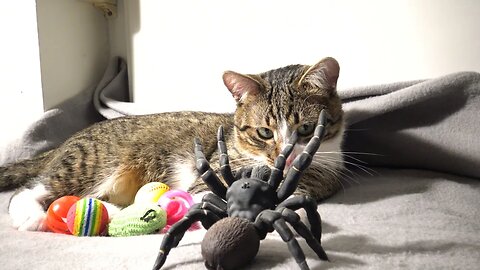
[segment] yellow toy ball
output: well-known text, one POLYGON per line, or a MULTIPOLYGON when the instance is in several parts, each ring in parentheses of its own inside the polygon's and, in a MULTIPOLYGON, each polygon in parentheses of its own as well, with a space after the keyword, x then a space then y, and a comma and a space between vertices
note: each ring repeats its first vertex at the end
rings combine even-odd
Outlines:
POLYGON ((169 186, 163 183, 159 182, 151 182, 141 187, 136 194, 134 201, 134 203, 157 203, 158 199, 166 192, 170 189, 169 186))

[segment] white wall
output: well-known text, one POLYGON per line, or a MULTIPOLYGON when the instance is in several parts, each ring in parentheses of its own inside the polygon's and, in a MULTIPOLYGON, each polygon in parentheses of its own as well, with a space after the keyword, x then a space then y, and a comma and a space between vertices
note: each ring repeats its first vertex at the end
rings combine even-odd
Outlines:
POLYGON ((0 46, 0 82, 2 86, 0 102, 0 144, 4 144, 6 139, 18 136, 18 131, 42 114, 44 108, 48 109, 96 83, 100 78, 111 55, 120 55, 128 59, 133 98, 141 106, 150 107, 150 111, 193 110, 216 111, 232 111, 233 102, 221 80, 223 70, 231 69, 239 72, 254 73, 293 63, 310 64, 325 56, 335 56, 342 65, 339 87, 346 87, 432 77, 463 70, 480 71, 480 0, 367 1, 344 0, 332 1, 311 1, 255 0, 235 1, 212 0, 208 1, 183 0, 171 1, 141 0, 119 0, 118 18, 107 23, 102 13, 86 1, 42 0, 6 1, 0 4, 0 30, 3 36, 0 46))
POLYGON ((461 0, 385 1, 379 0, 361 1, 349 0, 327 1, 299 0, 295 1, 265 0, 226 1, 222 0, 201 1, 191 0, 166 1, 144 0, 123 0, 126 6, 118 15, 126 17, 126 34, 128 58, 131 75, 130 80, 135 102, 157 111, 183 110, 232 111, 233 102, 223 85, 221 77, 223 71, 229 69, 245 73, 255 73, 282 66, 295 63, 311 64, 328 55, 338 59, 341 65, 340 88, 433 77, 457 71, 470 70, 480 71, 480 0, 461 0))
POLYGON ((5 1, 0 4, 0 32, 2 36, 0 44, 0 94, 0 123, 1 127, 0 136, 0 147, 6 142, 18 136, 20 129, 25 127, 34 119, 40 116, 43 112, 43 104, 40 71, 39 46, 38 43, 35 1, 5 1))
POLYGON ((110 57, 108 24, 102 12, 86 1, 74 0, 37 0, 38 25, 40 48, 42 80, 45 108, 47 110, 57 105, 63 101, 86 89, 95 85, 101 78, 110 57))
POLYGON ((24 1, 1 1, 0 6, 0 31, 2 38, 0 45, 0 83, 1 87, 0 106, 0 149, 13 140, 19 137, 29 124, 41 117, 44 111, 50 109, 65 100, 90 87, 94 86, 100 79, 110 58, 108 30, 107 20, 103 17, 103 13, 86 1, 74 0, 26 0, 24 1))

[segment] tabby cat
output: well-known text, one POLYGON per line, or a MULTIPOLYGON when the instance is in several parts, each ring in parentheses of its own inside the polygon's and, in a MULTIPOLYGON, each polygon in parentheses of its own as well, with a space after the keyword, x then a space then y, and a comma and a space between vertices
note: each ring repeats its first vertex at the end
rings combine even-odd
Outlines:
POLYGON ((320 111, 324 108, 328 111, 327 131, 324 141, 311 166, 300 181, 296 194, 306 194, 318 200, 327 197, 339 189, 343 163, 341 148, 344 126, 341 102, 336 92, 336 85, 339 73, 339 65, 334 58, 326 58, 312 66, 292 65, 255 75, 244 75, 230 71, 225 72, 223 76, 224 83, 236 101, 236 111, 232 114, 222 114, 198 112, 177 112, 140 116, 132 116, 99 122, 75 134, 60 146, 31 159, 0 168, 0 191, 19 188, 12 198, 8 208, 15 228, 21 230, 44 230, 45 210, 52 201, 64 195, 91 196, 106 201, 109 212, 132 203, 137 190, 144 184, 154 181, 164 182, 174 189, 183 189, 199 195, 207 191, 195 168, 193 149, 193 141, 196 136, 202 141, 207 158, 215 170, 219 159, 216 149, 216 131, 221 124, 224 128, 232 168, 262 164, 272 165, 274 159, 284 146, 291 133, 296 130, 300 137, 298 145, 287 161, 287 167, 302 150, 305 144, 311 137, 320 111))

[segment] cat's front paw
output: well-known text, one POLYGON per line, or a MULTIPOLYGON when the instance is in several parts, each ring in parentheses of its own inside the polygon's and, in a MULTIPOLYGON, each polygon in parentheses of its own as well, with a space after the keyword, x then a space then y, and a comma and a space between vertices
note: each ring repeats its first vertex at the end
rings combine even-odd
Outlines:
POLYGON ((31 213, 27 216, 28 215, 20 216, 12 216, 13 222, 13 226, 14 228, 19 230, 20 231, 45 231, 46 229, 46 213, 42 211, 41 212, 39 211, 40 212, 31 213))
POLYGON ((11 202, 9 208, 9 212, 13 222, 13 227, 21 231, 46 231, 46 222, 45 224, 46 217, 46 213, 42 208, 40 204, 32 204, 34 203, 27 204, 14 197, 11 202))
POLYGON ((21 231, 46 231, 46 214, 42 206, 34 195, 36 195, 34 190, 29 190, 27 189, 13 196, 10 202, 9 209, 9 214, 12 219, 13 223, 13 227, 21 231))

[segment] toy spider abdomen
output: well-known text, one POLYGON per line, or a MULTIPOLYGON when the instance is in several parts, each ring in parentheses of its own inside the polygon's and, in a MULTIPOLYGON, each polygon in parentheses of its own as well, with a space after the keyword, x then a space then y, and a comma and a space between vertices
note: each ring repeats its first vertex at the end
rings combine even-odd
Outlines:
POLYGON ((170 250, 177 245, 189 227, 196 221, 201 221, 203 226, 208 230, 202 243, 202 255, 205 260, 205 266, 210 269, 233 269, 241 267, 249 263, 255 256, 258 250, 259 240, 264 239, 267 234, 275 230, 287 244, 290 251, 301 269, 309 269, 303 252, 287 223, 302 237, 321 260, 329 260, 320 243, 321 235, 321 221, 315 200, 303 195, 290 197, 296 189, 301 176, 311 163, 314 155, 318 149, 325 132, 326 112, 322 110, 313 136, 305 147, 303 153, 297 156, 283 178, 287 158, 291 153, 297 140, 297 133, 293 133, 287 145, 276 159, 273 169, 263 166, 259 166, 251 168, 243 168, 234 176, 230 168, 222 126, 217 135, 220 156, 220 172, 228 187, 224 185, 212 169, 205 157, 201 143, 196 138, 195 147, 196 167, 203 180, 212 192, 205 195, 200 203, 194 205, 183 218, 171 227, 164 237, 153 269, 159 270, 163 265, 170 250), (306 226, 294 210, 305 209, 311 229, 306 226), (251 250, 245 254, 246 249, 238 248, 246 244, 251 250))
POLYGON ((245 219, 237 217, 228 217, 220 220, 209 228, 203 239, 201 246, 202 255, 205 261, 205 265, 207 269, 215 270, 220 269, 235 269, 243 266, 251 262, 258 252, 260 243, 260 238, 253 223, 245 219))

